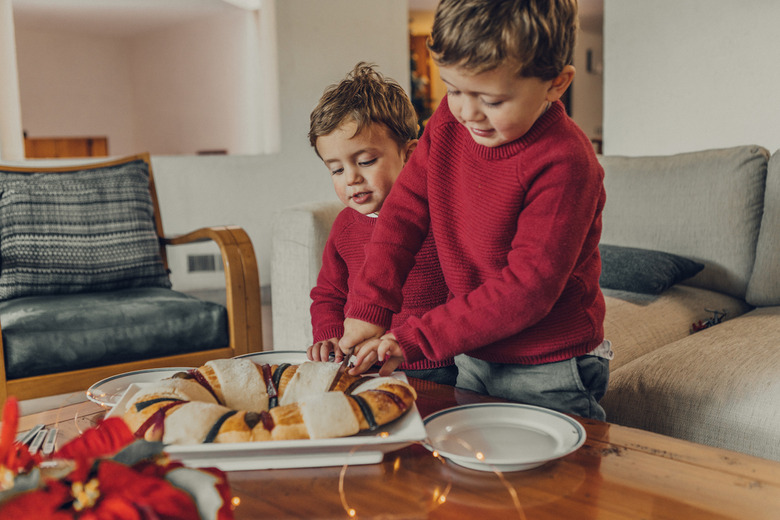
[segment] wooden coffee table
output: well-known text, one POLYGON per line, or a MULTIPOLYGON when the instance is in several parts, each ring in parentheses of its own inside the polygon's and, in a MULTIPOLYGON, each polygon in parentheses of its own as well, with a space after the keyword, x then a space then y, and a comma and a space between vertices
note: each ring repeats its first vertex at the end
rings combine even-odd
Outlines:
MULTIPOLYGON (((780 519, 780 463, 599 421, 578 419, 587 431, 587 441, 580 449, 565 457, 527 471, 498 474, 467 469, 441 461, 419 444, 388 453, 380 464, 343 467, 261 470, 228 473, 232 491, 240 503, 235 510, 235 519, 342 519, 346 518, 441 519, 621 519, 626 518, 690 520, 743 519, 780 519)), ((98 406, 87 402, 22 417, 20 431, 28 430, 37 423, 60 426, 60 443, 99 420, 105 412, 98 406)), ((442 409, 462 404, 498 401, 492 398, 420 380, 410 380, 419 393, 417 405, 423 417, 442 409)))

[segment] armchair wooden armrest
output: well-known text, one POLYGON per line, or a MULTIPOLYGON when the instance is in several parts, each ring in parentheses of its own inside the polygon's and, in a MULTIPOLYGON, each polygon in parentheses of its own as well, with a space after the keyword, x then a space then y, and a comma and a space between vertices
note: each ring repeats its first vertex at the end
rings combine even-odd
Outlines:
POLYGON ((235 355, 239 355, 262 350, 262 331, 260 289, 257 262, 252 243, 247 233, 240 226, 204 227, 182 235, 161 238, 161 242, 165 247, 209 241, 215 242, 219 248, 224 266, 226 289, 226 299, 229 321, 229 332, 235 355))

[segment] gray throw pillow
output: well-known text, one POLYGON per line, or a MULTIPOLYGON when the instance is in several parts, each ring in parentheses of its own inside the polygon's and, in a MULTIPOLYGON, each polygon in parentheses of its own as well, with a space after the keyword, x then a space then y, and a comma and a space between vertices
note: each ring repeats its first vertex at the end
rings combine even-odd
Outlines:
POLYGON ((66 172, 17 172, 0 169, 0 301, 24 296, 103 291, 146 286, 171 287, 170 282, 161 259, 153 214, 153 205, 149 191, 149 167, 144 160, 136 160, 109 166, 66 172))
POLYGON ((599 249, 601 254, 602 266, 600 285, 603 288, 647 294, 659 294, 679 282, 693 276, 703 269, 705 265, 677 255, 659 251, 610 245, 600 244, 599 249))

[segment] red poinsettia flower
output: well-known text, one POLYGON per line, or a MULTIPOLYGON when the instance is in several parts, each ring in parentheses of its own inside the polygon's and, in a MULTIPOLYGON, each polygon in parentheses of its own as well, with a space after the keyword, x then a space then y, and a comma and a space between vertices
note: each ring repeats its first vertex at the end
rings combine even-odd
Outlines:
MULTIPOLYGON (((213 468, 195 470, 168 459, 152 445, 136 447, 135 457, 121 456, 115 460, 108 459, 136 440, 122 419, 109 418, 65 445, 52 455, 52 459, 63 459, 75 461, 75 468, 64 477, 42 472, 36 488, 16 493, 0 504, 0 518, 47 520, 199 520, 201 512, 211 520, 229 520, 233 518, 230 499, 230 489, 224 472, 213 468), (200 488, 189 485, 196 481, 200 483, 200 488), (118 460, 134 461, 123 463, 118 460)), ((3 411, 3 423, 0 432, 0 470, 12 469, 12 479, 31 470, 42 461, 41 456, 31 456, 24 445, 14 442, 18 421, 18 407, 15 399, 10 398, 3 411)))

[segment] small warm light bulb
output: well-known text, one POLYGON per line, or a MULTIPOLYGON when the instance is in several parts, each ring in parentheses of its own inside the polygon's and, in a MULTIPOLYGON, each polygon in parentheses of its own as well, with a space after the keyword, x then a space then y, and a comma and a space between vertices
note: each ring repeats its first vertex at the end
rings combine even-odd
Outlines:
POLYGON ((235 508, 239 506, 241 502, 241 501, 240 497, 236 496, 234 496, 233 498, 232 496, 231 503, 232 507, 235 508))
POLYGON ((438 499, 437 501, 439 505, 444 504, 446 501, 446 495, 441 495, 438 499))
POLYGON ((475 455, 478 460, 480 461, 484 461, 485 457, 483 453, 481 452, 477 452, 475 455))
POLYGON ((389 436, 389 432, 385 431, 384 431, 379 434, 379 437, 383 438, 387 438, 389 436))
POLYGON ((432 452, 433 456, 438 458, 439 456, 439 455, 438 451, 433 450, 435 451, 432 452))
POLYGON ((356 510, 351 508, 347 511, 347 512, 350 518, 354 518, 356 515, 356 510))

